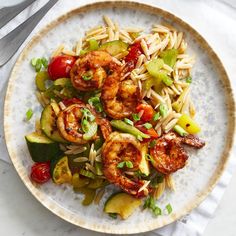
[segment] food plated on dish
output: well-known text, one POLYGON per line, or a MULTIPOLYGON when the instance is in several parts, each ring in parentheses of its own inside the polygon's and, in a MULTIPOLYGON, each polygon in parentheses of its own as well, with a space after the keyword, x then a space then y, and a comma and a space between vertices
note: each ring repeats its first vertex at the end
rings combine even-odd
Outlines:
MULTIPOLYGON (((25 185, 38 201, 48 209, 61 218, 78 226, 101 232, 120 234, 125 234, 145 232, 162 227, 177 220, 186 220, 185 216, 202 202, 216 184, 226 165, 232 145, 234 130, 234 103, 231 87, 227 75, 221 62, 204 38, 190 26, 179 18, 161 9, 144 4, 124 1, 108 2, 90 4, 71 11, 53 21, 32 38, 20 55, 11 73, 5 100, 4 113, 4 125, 6 144, 13 164, 25 185), (187 130, 188 134, 195 130, 197 136, 205 141, 206 145, 199 149, 183 144, 183 137, 172 128, 177 125, 183 128, 181 122, 182 111, 176 111, 174 107, 175 99, 172 100, 173 95, 179 93, 176 98, 182 93, 181 87, 163 84, 170 95, 174 118, 167 114, 165 123, 161 104, 168 106, 167 100, 161 102, 158 108, 150 100, 166 99, 167 95, 159 92, 153 82, 146 77, 151 72, 147 65, 153 58, 143 60, 141 64, 137 63, 129 77, 125 77, 123 81, 131 79, 136 87, 136 82, 140 81, 142 87, 141 94, 151 85, 151 89, 137 105, 143 105, 149 105, 154 109, 155 119, 160 115, 158 120, 143 121, 141 117, 145 119, 140 109, 131 107, 132 115, 127 118, 113 118, 108 115, 100 94, 79 90, 73 86, 71 78, 76 76, 75 70, 72 76, 67 74, 56 80, 49 79, 47 64, 51 64, 56 56, 64 56, 71 59, 73 63, 68 65, 69 70, 74 67, 74 62, 80 58, 84 61, 92 53, 96 51, 104 51, 100 47, 108 41, 123 41, 129 52, 138 34, 156 34, 151 32, 153 25, 159 26, 161 43, 165 35, 173 43, 177 38, 183 42, 181 47, 177 48, 178 54, 173 71, 166 74, 171 80, 175 81, 175 66, 179 71, 192 72, 181 81, 191 87, 191 100, 188 89, 185 106, 189 105, 191 112, 186 114, 198 125, 192 130, 187 130), (145 182, 143 192, 150 194, 146 197, 138 198, 126 192, 119 186, 109 182, 104 173, 100 177, 92 167, 99 169, 103 163, 101 158, 103 149, 99 149, 98 137, 103 138, 100 127, 109 127, 93 122, 89 114, 87 121, 97 127, 96 138, 84 144, 79 144, 68 141, 65 143, 53 141, 53 137, 48 139, 49 134, 67 140, 59 132, 57 121, 51 130, 46 114, 51 114, 50 110, 59 106, 61 112, 63 108, 61 100, 67 109, 64 98, 56 98, 64 95, 84 101, 80 106, 84 105, 96 115, 108 120, 113 132, 120 133, 115 138, 120 140, 120 135, 127 135, 142 145, 148 145, 148 154, 144 160, 148 163, 150 174, 148 178, 129 167, 137 167, 126 160, 117 167, 118 171, 134 182, 138 179, 145 182), (45 165, 46 173, 44 178, 37 174, 31 178, 31 170, 34 165, 24 138, 35 130, 43 135, 46 140, 36 142, 39 154, 44 150, 47 155, 55 156, 55 165, 57 157, 62 159, 61 163, 68 161, 70 171, 75 180, 89 179, 89 184, 82 190, 89 190, 92 194, 88 194, 94 201, 88 199, 83 203, 86 193, 81 193, 81 184, 77 189, 70 183, 56 184, 51 179, 42 185, 35 182, 45 181, 53 176, 49 171, 53 169, 52 160, 50 166, 46 159, 40 159, 45 165), (170 174, 160 174, 151 163, 151 151, 153 142, 144 137, 137 136, 137 130, 145 134, 145 130, 151 130, 150 123, 158 136, 157 140, 169 139, 173 133, 178 137, 176 145, 184 148, 182 158, 187 154, 188 158, 183 168, 170 174), (113 35, 102 28, 97 31, 98 38, 92 38, 88 31, 97 25, 104 26, 102 14, 109 16, 116 28, 109 24, 105 26, 119 32, 113 35), (84 176, 80 173, 81 164, 89 172, 94 173, 95 179, 84 176), (94 181, 100 188, 96 189, 95 198, 88 185, 94 181), (129 128, 129 132, 121 130, 115 127, 117 121, 122 123, 122 127, 129 128), (132 41, 122 39, 125 29, 130 36, 132 41), (112 209, 114 201, 125 203, 123 208, 119 203, 117 209, 112 209), (46 98, 52 93, 47 89, 54 84, 53 93, 55 98, 46 98), (87 151, 93 155, 83 153, 81 147, 89 144, 87 151), (158 172, 161 176, 156 178, 156 183, 150 179, 158 172), (40 85, 40 76, 48 79, 40 85), (100 186, 98 179, 104 179, 104 186, 100 186), (48 102, 48 111, 42 113, 48 102), (110 197, 113 193, 123 192, 116 196, 110 197), (42 130, 40 122, 47 126, 42 130), (133 203, 126 204, 128 197, 133 203), (181 53, 180 48, 185 49, 185 53, 181 53), (39 144, 47 144, 43 149, 39 144), (122 213, 120 209, 126 209, 131 208, 122 213), (87 93, 87 99, 81 95, 87 93), (131 27, 136 32, 129 32, 131 27), (147 68, 144 72, 138 69, 147 68), (94 165, 89 161, 94 159, 94 165), (116 217, 115 221, 109 216, 116 217), (116 21, 120 24, 118 29, 116 21), (132 171, 137 177, 131 175, 132 171), (42 102, 43 108, 38 101, 42 102), (75 164, 77 169, 73 170, 75 164), (40 119, 43 115, 45 119, 40 119)), ((108 52, 118 64, 123 63, 128 54, 121 58, 113 56, 108 52)), ((161 74, 165 74, 168 63, 164 62, 163 68, 158 72, 155 78, 161 74)), ((104 140, 108 148, 113 148, 113 138, 104 140)), ((160 58, 164 61, 165 56, 160 54, 156 63, 161 64, 160 58)), ((107 76, 111 76, 109 69, 102 66, 107 76)), ((175 162, 175 168, 184 163, 184 157, 180 163, 175 162)), ((56 68, 54 73, 63 72, 63 68, 56 68)), ((30 141, 32 146, 36 140, 34 136, 30 141)), ((78 133, 82 135, 86 134, 80 129, 78 133)), ((145 169, 142 163, 139 168, 145 169)), ((142 54, 146 57, 144 48, 142 54)), ((38 161, 42 155, 37 155, 38 161)), ((135 146, 132 153, 136 151, 135 146)))
MULTIPOLYGON (((36 131, 25 136, 29 151, 34 162, 30 175, 33 182, 43 184, 51 179, 56 185, 67 184, 71 185, 76 193, 84 195, 83 205, 98 204, 108 186, 115 185, 114 189, 109 188, 110 194, 104 205, 104 211, 114 218, 118 215, 123 219, 128 218, 141 204, 143 208, 149 208, 155 216, 163 214, 163 210, 158 205, 158 200, 167 188, 174 190, 174 179, 171 174, 185 167, 189 156, 185 148, 186 145, 195 149, 202 148, 206 143, 196 136, 202 130, 194 119, 196 112, 193 101, 190 96, 190 89, 192 80, 191 71, 194 64, 194 57, 188 55, 187 46, 183 32, 178 32, 173 26, 154 24, 150 32, 145 32, 140 28, 129 27, 124 28, 111 20, 108 16, 104 16, 105 25, 100 25, 86 31, 85 36, 78 41, 70 51, 62 45, 52 54, 51 58, 32 58, 31 63, 36 72, 35 81, 37 89, 36 95, 43 108, 40 119, 36 121, 36 131)), ((169 215, 172 211, 172 207, 170 202, 164 207, 169 215)), ((30 109, 27 113, 27 121, 32 117, 33 113, 30 109)))

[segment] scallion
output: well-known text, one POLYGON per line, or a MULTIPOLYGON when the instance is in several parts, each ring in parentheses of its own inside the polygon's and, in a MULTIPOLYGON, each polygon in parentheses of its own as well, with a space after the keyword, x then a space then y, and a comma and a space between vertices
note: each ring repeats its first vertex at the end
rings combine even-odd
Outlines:
POLYGON ((133 168, 133 163, 130 161, 126 161, 125 163, 127 168, 133 168))
POLYGON ((28 121, 32 118, 33 114, 33 113, 32 109, 29 109, 26 113, 26 120, 28 121))
POLYGON ((188 131, 187 133, 181 126, 177 125, 175 125, 173 129, 174 129, 175 133, 176 131, 180 136, 184 136, 188 135, 188 131))
POLYGON ((125 118, 124 117, 124 121, 127 125, 128 124, 132 126, 134 125, 133 121, 129 120, 131 119, 125 118))
POLYGON ((159 108, 160 112, 160 115, 163 117, 165 117, 167 114, 168 109, 166 105, 165 104, 161 104, 159 108))
POLYGON ((165 207, 169 215, 170 214, 171 214, 173 210, 171 204, 170 203, 165 206, 167 207, 165 207))
POLYGON ((88 121, 89 120, 83 119, 82 118, 81 126, 84 133, 88 132, 90 125, 88 121))
POLYGON ((137 113, 133 114, 132 113, 132 118, 133 116, 134 121, 139 121, 140 119, 140 118, 139 114, 135 114, 137 113))
POLYGON ((92 76, 91 75, 87 76, 88 75, 82 75, 82 79, 86 81, 88 81, 92 79, 92 76))
POLYGON ((151 148, 155 147, 155 146, 157 142, 156 140, 152 140, 149 144, 149 148, 151 148))
POLYGON ((151 129, 152 128, 152 124, 148 123, 144 123, 143 126, 147 129, 151 129))
POLYGON ((167 76, 163 77, 162 81, 165 85, 170 86, 173 84, 173 81, 169 76, 165 75, 167 76))
POLYGON ((192 77, 190 76, 186 78, 186 82, 190 84, 191 82, 192 84, 192 77))
POLYGON ((117 164, 117 168, 124 168, 125 164, 125 161, 123 161, 117 164))
POLYGON ((155 113, 153 117, 153 121, 157 121, 160 117, 160 112, 156 112, 158 113, 155 113))

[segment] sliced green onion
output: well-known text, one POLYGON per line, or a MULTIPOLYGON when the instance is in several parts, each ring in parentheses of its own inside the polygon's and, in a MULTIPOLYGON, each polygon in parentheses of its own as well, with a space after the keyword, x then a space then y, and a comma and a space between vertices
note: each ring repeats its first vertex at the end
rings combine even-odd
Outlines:
POLYGON ((155 146, 157 142, 156 140, 152 140, 149 144, 150 149, 151 148, 155 147, 155 146))
POLYGON ((129 120, 131 119, 125 118, 124 117, 124 122, 132 126, 134 125, 133 121, 129 120))
POLYGON ((122 162, 121 162, 117 164, 117 168, 124 168, 125 164, 125 161, 124 161, 122 162))
POLYGON ((157 216, 162 215, 162 211, 157 205, 153 210, 154 215, 157 216))
POLYGON ((175 133, 176 131, 180 136, 184 136, 188 135, 188 131, 187 133, 181 126, 177 125, 175 125, 173 129, 174 129, 175 133))
POLYGON ((102 168, 102 163, 100 162, 95 162, 95 164, 96 174, 100 176, 103 175, 102 168))
POLYGON ((90 140, 95 136, 97 132, 98 126, 96 122, 91 122, 90 124, 89 122, 89 127, 87 132, 83 134, 83 139, 86 140, 90 140))
POLYGON ((88 103, 93 106, 96 110, 98 112, 102 112, 103 110, 102 103, 101 105, 100 98, 96 96, 94 97, 89 98, 88 103))
POLYGON ((160 112, 156 112, 158 113, 155 113, 153 117, 153 121, 157 121, 160 117, 160 112))
POLYGON ((48 61, 44 56, 42 59, 41 57, 41 62, 45 69, 46 68, 48 67, 48 61))
POLYGON ((95 178, 95 174, 90 171, 89 171, 82 169, 80 170, 80 174, 86 177, 94 179, 95 178))
POLYGON ((146 123, 142 125, 147 129, 151 129, 152 128, 152 124, 148 123, 146 123))
POLYGON ((82 79, 86 81, 88 81, 92 79, 94 77, 90 75, 91 76, 83 75, 82 74, 82 79))
POLYGON ((140 116, 139 115, 135 113, 136 114, 132 114, 132 116, 134 120, 135 121, 139 121, 140 120, 140 116))
POLYGON ((143 139, 141 135, 137 135, 137 139, 140 141, 143 141, 143 139))
POLYGON ((42 67, 42 63, 40 58, 38 58, 36 62, 35 69, 36 72, 39 72, 40 71, 42 67))
POLYGON ((192 84, 192 77, 190 76, 186 78, 186 82, 190 84, 191 82, 192 84))
POLYGON ((89 109, 85 108, 83 108, 82 110, 81 108, 82 115, 83 113, 83 118, 89 120, 90 121, 94 121, 95 120, 95 116, 93 115, 89 109))
POLYGON ((99 44, 97 40, 93 39, 90 39, 92 40, 89 40, 89 49, 92 51, 97 50, 99 48, 99 44))
POLYGON ((32 58, 31 60, 31 64, 34 68, 36 66, 37 58, 32 58))
POLYGON ((167 113, 168 109, 166 105, 165 104, 161 104, 159 108, 160 112, 160 115, 163 117, 165 117, 167 113))
POLYGON ((81 126, 84 133, 88 132, 90 126, 89 122, 85 119, 82 119, 81 126))
POLYGON ((171 204, 170 203, 165 206, 167 207, 165 207, 169 215, 170 214, 171 214, 173 210, 171 204))
POLYGON ((26 120, 28 121, 32 118, 33 114, 33 112, 31 108, 26 112, 26 120))
POLYGON ((125 163, 127 168, 133 168, 133 163, 130 161, 126 161, 125 163))

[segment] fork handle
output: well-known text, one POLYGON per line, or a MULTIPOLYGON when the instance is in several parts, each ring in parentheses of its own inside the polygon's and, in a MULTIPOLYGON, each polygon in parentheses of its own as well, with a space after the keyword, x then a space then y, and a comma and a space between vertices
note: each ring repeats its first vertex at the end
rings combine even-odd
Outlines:
POLYGON ((1 9, 0 10, 0 29, 5 25, 12 19, 16 16, 27 7, 31 4, 37 0, 27 0, 23 2, 13 6, 5 7, 1 9))
POLYGON ((35 27, 47 12, 55 5, 58 0, 48 0, 50 1, 46 4, 39 10, 29 18, 16 28, 1 39, 0 40, 0 52, 1 50, 0 59, 0 66, 4 65, 15 53, 18 49, 23 43, 31 32, 32 32, 35 27))

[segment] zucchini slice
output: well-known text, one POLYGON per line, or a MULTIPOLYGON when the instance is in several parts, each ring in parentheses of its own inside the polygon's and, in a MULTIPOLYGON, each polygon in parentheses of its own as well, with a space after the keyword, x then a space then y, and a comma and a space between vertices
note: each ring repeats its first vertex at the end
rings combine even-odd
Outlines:
POLYGON ((57 160, 52 161, 51 164, 50 168, 51 172, 52 179, 56 184, 71 183, 72 181, 72 174, 69 167, 68 162, 68 158, 67 156, 63 156, 57 160))
POLYGON ((139 199, 135 198, 132 196, 128 194, 123 192, 118 192, 120 193, 116 193, 110 196, 106 202, 104 207, 104 211, 107 213, 114 213, 119 214, 122 219, 127 219, 135 210, 137 208, 141 205, 142 201, 139 199))
POLYGON ((51 139, 56 142, 65 143, 67 143, 67 141, 61 137, 61 136, 57 128, 56 122, 57 118, 56 114, 53 108, 54 108, 51 103, 44 108, 44 109, 41 115, 40 124, 41 122, 41 127, 44 133, 51 139))
POLYGON ((26 136, 25 137, 28 148, 29 151, 33 161, 36 162, 43 162, 50 161, 60 154, 61 150, 60 152, 59 144, 57 143, 56 143, 43 134, 39 134, 35 132, 34 132, 26 136))
POLYGON ((103 50, 107 52, 111 55, 114 56, 120 53, 127 51, 128 49, 129 44, 126 43, 120 40, 114 40, 116 41, 107 42, 101 45, 99 49, 102 50, 103 50))

